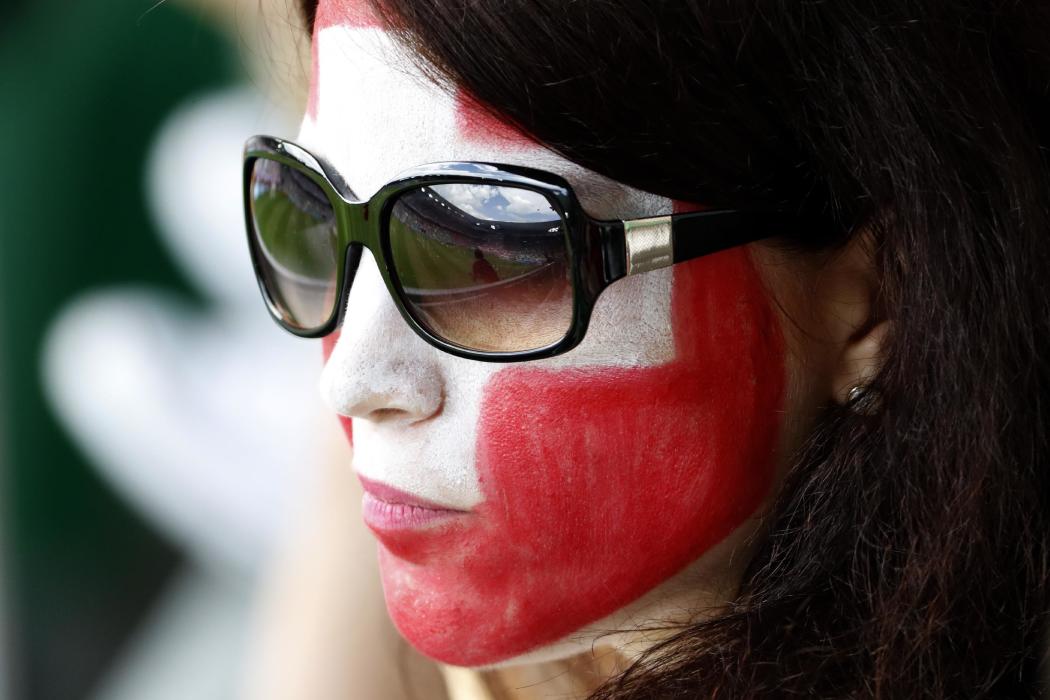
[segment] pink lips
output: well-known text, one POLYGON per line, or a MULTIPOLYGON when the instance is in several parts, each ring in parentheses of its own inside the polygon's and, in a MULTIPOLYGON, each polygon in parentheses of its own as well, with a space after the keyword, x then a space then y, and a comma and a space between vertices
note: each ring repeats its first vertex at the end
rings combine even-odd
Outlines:
POLYGON ((359 475, 359 479, 365 491, 363 502, 363 518, 367 526, 378 534, 383 534, 423 528, 457 515, 465 515, 467 511, 450 509, 381 483, 376 482, 359 475))

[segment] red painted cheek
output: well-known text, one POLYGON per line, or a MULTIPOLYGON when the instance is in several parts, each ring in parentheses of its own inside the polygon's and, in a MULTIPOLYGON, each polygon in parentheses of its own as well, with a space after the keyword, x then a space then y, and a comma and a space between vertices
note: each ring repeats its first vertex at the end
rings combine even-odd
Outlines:
POLYGON ((318 54, 318 35, 323 29, 334 26, 342 26, 360 28, 381 27, 382 23, 372 10, 367 0, 321 0, 318 5, 312 42, 312 59, 311 78, 307 104, 307 114, 312 119, 316 119, 318 110, 320 87, 320 76, 318 54))
POLYGON ((381 548, 384 584, 392 617, 403 634, 425 654, 452 664, 474 666, 499 662, 555 641, 622 608, 700 557, 752 515, 769 491, 774 473, 784 386, 783 344, 780 328, 747 251, 737 248, 675 267, 672 307, 676 360, 663 366, 638 369, 596 368, 549 370, 513 366, 498 373, 485 391, 477 448, 477 465, 485 499, 467 525, 422 541, 381 548))
POLYGON ((323 359, 326 364, 328 362, 340 337, 340 331, 336 330, 322 339, 322 343, 323 359))
MULTIPOLYGON (((340 337, 340 331, 337 330, 322 339, 322 344, 323 358, 324 364, 328 362, 340 337)), ((338 417, 341 425, 351 445, 353 444, 352 427, 352 418, 340 415, 338 417)))

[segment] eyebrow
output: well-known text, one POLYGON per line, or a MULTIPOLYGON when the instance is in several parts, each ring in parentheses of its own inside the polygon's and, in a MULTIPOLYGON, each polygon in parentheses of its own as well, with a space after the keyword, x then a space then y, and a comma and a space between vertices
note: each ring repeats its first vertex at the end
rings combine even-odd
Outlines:
POLYGON ((308 33, 312 36, 316 19, 318 0, 299 0, 298 5, 308 33))

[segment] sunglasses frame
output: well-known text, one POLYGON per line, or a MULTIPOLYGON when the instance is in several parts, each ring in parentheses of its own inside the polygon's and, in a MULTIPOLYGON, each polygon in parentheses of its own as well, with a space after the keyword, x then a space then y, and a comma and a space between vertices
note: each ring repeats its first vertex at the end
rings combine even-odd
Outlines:
POLYGON ((610 284, 626 276, 648 271, 787 232, 791 217, 777 211, 708 210, 626 221, 593 219, 583 209, 568 182, 555 174, 520 166, 475 162, 432 163, 404 172, 366 201, 359 201, 336 170, 320 158, 292 142, 269 136, 254 136, 244 148, 244 202, 248 244, 260 291, 273 319, 288 332, 301 337, 314 338, 330 335, 342 324, 348 295, 364 248, 369 249, 400 314, 417 335, 436 348, 462 358, 493 362, 518 362, 551 357, 571 350, 584 339, 596 299, 610 284), (407 190, 441 184, 486 184, 524 188, 544 195, 565 225, 573 298, 572 322, 564 338, 552 345, 524 351, 500 352, 475 350, 452 343, 429 331, 413 314, 391 263, 389 220, 396 198, 407 190), (266 289, 253 218, 252 177, 254 163, 263 158, 294 168, 308 177, 324 191, 334 211, 339 244, 343 257, 337 264, 336 301, 330 318, 319 327, 304 329, 288 323, 266 289))

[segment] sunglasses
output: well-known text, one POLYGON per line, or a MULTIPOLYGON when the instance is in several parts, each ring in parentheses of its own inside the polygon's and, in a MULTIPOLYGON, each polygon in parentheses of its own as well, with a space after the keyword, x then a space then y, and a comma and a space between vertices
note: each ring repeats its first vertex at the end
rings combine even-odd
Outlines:
POLYGON ((470 162, 432 163, 401 174, 366 201, 359 201, 334 169, 296 144, 259 135, 247 141, 244 158, 244 195, 249 247, 260 289, 271 315, 285 330, 302 337, 324 337, 345 321, 347 297, 364 249, 368 248, 402 317, 427 343, 456 356, 485 361, 512 362, 549 357, 566 352, 582 342, 597 296, 614 281, 786 232, 784 212, 713 210, 630 220, 595 220, 584 212, 568 182, 556 175, 526 167, 470 162))

